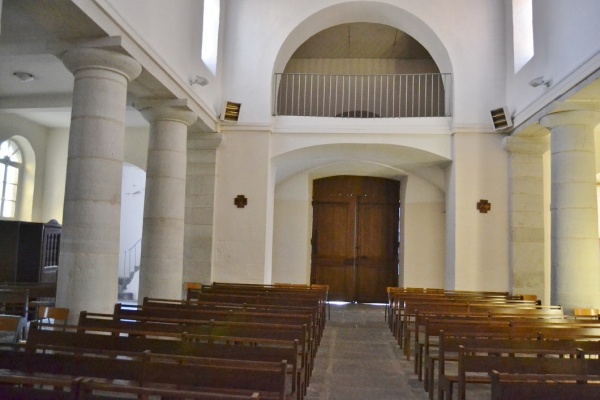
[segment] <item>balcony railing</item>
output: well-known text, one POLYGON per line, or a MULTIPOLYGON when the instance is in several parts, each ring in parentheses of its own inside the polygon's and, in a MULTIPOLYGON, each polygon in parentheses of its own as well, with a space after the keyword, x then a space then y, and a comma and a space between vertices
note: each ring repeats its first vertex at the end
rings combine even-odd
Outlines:
POLYGON ((405 118, 428 117, 446 117, 451 116, 452 85, 451 74, 445 73, 404 74, 392 75, 333 75, 292 73, 288 74, 276 73, 273 82, 273 116, 298 116, 360 118, 405 118))

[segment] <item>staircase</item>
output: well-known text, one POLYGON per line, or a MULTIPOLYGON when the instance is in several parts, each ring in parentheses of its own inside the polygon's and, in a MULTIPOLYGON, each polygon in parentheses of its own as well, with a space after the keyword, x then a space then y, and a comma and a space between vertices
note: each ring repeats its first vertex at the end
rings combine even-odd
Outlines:
POLYGON ((136 274, 140 269, 141 245, 141 239, 139 239, 133 246, 124 252, 124 261, 122 270, 119 271, 118 284, 118 300, 133 300, 133 293, 125 291, 132 281, 136 274))

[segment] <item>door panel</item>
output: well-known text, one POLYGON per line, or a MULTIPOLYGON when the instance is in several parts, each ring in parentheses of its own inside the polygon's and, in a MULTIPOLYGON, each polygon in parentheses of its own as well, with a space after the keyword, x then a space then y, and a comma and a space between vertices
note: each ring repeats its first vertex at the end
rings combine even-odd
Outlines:
POLYGON ((320 228, 313 230, 313 236, 312 279, 313 283, 322 282, 329 284, 330 300, 344 300, 347 293, 352 291, 351 272, 352 265, 348 265, 349 254, 353 254, 353 236, 347 233, 352 230, 347 225, 352 222, 349 218, 351 212, 349 203, 344 202, 329 202, 316 205, 313 212, 314 224, 320 228))
POLYGON ((394 207, 387 204, 376 203, 366 204, 359 204, 358 209, 357 250, 357 282, 358 286, 357 301, 362 302, 383 302, 387 301, 386 287, 395 286, 394 279, 397 275, 397 269, 398 261, 397 257, 398 215, 397 205, 394 207))
POLYGON ((398 228, 399 182, 380 178, 340 176, 315 180, 313 190, 313 225, 311 282, 330 285, 330 299, 337 300, 367 302, 382 302, 387 300, 386 287, 397 285, 398 257, 398 228))

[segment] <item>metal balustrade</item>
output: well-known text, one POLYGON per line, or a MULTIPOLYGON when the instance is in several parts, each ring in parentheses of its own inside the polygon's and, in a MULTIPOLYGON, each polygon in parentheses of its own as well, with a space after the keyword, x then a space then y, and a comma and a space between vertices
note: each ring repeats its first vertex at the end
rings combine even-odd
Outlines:
POLYGON ((428 117, 446 117, 451 116, 452 83, 451 74, 445 73, 402 74, 390 75, 336 75, 293 73, 286 74, 276 73, 273 82, 273 116, 284 116, 338 117, 347 118, 405 118, 428 117))

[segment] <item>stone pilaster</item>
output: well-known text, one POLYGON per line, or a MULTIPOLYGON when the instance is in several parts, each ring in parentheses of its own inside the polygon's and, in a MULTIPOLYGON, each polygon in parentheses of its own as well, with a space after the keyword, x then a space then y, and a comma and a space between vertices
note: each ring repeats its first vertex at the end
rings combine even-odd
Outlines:
POLYGON ((551 183, 551 216, 552 232, 551 236, 552 254, 551 258, 552 280, 552 304, 561 304, 568 311, 576 307, 600 307, 600 259, 598 243, 598 213, 597 206, 594 128, 600 120, 600 113, 586 110, 571 110, 552 113, 543 117, 540 123, 551 130, 551 183))
POLYGON ((505 137, 504 146, 510 155, 510 226, 511 244, 510 248, 511 256, 511 293, 516 294, 532 294, 542 301, 549 297, 546 289, 545 246, 545 219, 543 163, 543 154, 550 149, 549 134, 541 137, 505 137))
POLYGON ((216 159, 217 149, 222 139, 221 135, 199 132, 188 135, 188 150, 186 200, 184 267, 184 282, 194 282, 211 283, 212 279, 211 274, 213 239, 213 230, 215 187, 216 159))
POLYGON ((145 297, 166 298, 179 298, 181 294, 183 267, 184 231, 186 176, 186 150, 188 126, 195 122, 197 116, 192 112, 173 107, 153 107, 141 110, 142 114, 150 123, 143 227, 139 290, 139 300, 145 297))
POLYGON ((111 312, 118 295, 118 271, 120 227, 120 208, 126 101, 128 83, 141 73, 141 65, 132 58, 117 52, 100 49, 87 48, 68 51, 62 58, 64 64, 74 75, 73 103, 68 150, 67 172, 63 218, 63 228, 57 294, 57 305, 70 308, 72 317, 76 318, 81 310, 93 312, 111 312))

